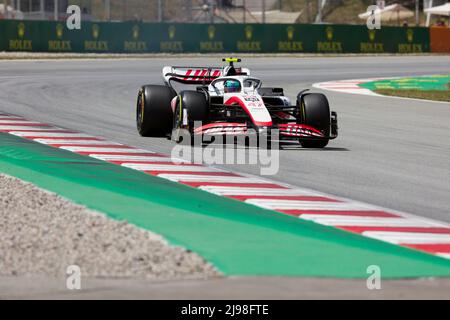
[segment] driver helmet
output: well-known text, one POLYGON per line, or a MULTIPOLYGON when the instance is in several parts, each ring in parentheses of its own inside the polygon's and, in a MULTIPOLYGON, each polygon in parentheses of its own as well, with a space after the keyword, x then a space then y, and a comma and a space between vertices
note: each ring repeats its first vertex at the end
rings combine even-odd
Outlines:
POLYGON ((226 80, 224 84, 224 92, 227 93, 240 92, 241 90, 241 85, 239 81, 237 80, 226 80))

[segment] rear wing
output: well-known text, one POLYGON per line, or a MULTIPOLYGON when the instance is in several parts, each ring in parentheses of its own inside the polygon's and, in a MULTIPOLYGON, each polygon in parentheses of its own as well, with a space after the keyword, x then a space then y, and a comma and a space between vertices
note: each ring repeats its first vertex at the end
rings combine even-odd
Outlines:
MULTIPOLYGON (((171 81, 174 81, 179 83, 196 85, 207 85, 217 78, 222 77, 227 75, 230 67, 187 67, 167 66, 163 68, 162 74, 164 81, 166 84, 170 85, 171 81)), ((235 68, 235 70, 238 74, 249 75, 250 71, 244 68, 235 68)))
POLYGON ((170 82, 173 81, 185 84, 208 84, 218 77, 222 76, 223 72, 223 67, 173 67, 167 66, 163 68, 163 74, 164 82, 170 85, 170 82))

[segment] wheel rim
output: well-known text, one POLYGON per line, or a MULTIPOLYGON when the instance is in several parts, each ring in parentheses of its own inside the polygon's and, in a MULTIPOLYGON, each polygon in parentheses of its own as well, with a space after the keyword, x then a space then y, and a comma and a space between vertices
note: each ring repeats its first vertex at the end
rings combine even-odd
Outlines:
POLYGON ((137 112, 136 116, 138 129, 141 129, 143 121, 144 115, 144 102, 143 91, 139 92, 137 104, 137 112))

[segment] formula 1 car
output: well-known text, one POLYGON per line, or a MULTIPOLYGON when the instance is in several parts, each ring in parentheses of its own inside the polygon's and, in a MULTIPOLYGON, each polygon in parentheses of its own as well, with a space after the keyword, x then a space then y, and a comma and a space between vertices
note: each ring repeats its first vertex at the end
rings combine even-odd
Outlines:
MULTIPOLYGON (((305 148, 324 148, 331 139, 335 139, 338 133, 337 114, 330 111, 328 100, 322 93, 310 93, 304 90, 297 95, 296 104, 292 106, 289 98, 285 96, 282 88, 262 87, 262 81, 249 75, 251 70, 234 66, 242 60, 234 58, 222 59, 229 64, 224 67, 163 67, 164 85, 145 85, 139 90, 137 102, 137 128, 140 136, 163 137, 174 137, 173 133, 180 129, 188 130, 191 135, 214 136, 223 135, 245 135, 253 132, 259 135, 269 135, 272 130, 277 129, 280 140, 296 140, 305 148), (186 85, 195 85, 196 89, 177 92, 173 86, 174 82, 186 85)), ((175 135, 175 140, 180 143, 179 138, 175 135)))

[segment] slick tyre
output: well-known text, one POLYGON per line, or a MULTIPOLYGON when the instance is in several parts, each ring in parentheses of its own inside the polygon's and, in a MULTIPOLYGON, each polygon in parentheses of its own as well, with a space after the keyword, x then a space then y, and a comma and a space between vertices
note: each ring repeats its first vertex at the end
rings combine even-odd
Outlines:
MULTIPOLYGON (((328 101, 325 95, 317 93, 305 94, 299 103, 299 123, 310 126, 322 132, 328 138, 330 134, 331 118, 330 109, 328 101)), ((327 146, 329 142, 329 139, 313 140, 302 140, 301 138, 300 143, 304 148, 323 148, 327 146)))
POLYGON ((176 95, 175 91, 171 88, 167 86, 157 85, 146 85, 141 88, 138 94, 136 112, 137 129, 140 135, 146 137, 160 137, 167 136, 172 131, 173 116, 173 112, 171 108, 171 101, 176 95))
POLYGON ((175 141, 179 143, 195 145, 195 140, 199 141, 203 141, 202 137, 199 139, 194 139, 194 131, 196 127, 206 124, 209 118, 209 103, 204 93, 193 91, 182 91, 178 97, 173 118, 173 127, 175 131, 172 137, 175 137, 175 141), (186 137, 189 132, 190 138, 186 137))

